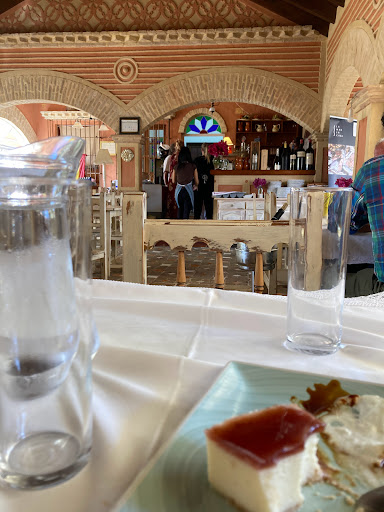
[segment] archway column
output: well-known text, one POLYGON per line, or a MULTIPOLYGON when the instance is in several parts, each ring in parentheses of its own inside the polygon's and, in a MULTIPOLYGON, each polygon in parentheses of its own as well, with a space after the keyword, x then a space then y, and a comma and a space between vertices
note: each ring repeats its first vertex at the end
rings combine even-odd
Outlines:
POLYGON ((142 135, 115 135, 111 137, 116 142, 116 156, 118 176, 118 188, 122 191, 142 191, 142 159, 144 140, 142 135))
POLYGON ((328 148, 328 133, 313 132, 310 137, 312 141, 312 145, 315 151, 315 167, 316 173, 314 179, 315 182, 322 182, 327 180, 327 176, 328 148))
POLYGON ((374 149, 375 145, 384 135, 383 127, 381 121, 384 111, 384 84, 367 86, 357 93, 352 100, 352 110, 353 116, 358 122, 357 138, 356 143, 357 166, 360 166, 361 162, 373 157, 374 149))

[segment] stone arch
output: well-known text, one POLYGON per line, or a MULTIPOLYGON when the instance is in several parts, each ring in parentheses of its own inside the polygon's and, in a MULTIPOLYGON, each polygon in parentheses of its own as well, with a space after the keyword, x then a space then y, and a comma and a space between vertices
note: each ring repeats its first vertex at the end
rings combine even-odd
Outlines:
POLYGON ((118 133, 119 129, 119 117, 126 114, 126 105, 107 90, 95 85, 88 81, 66 73, 41 69, 29 69, 20 71, 9 71, 0 74, 0 105, 6 107, 24 103, 43 102, 55 103, 70 106, 87 112, 96 118, 101 120, 118 133))
POLYGON ((212 117, 216 121, 217 121, 221 128, 223 135, 228 131, 227 126, 223 118, 219 113, 215 112, 211 113, 208 108, 200 108, 189 111, 180 122, 178 133, 184 133, 187 127, 187 123, 194 117, 201 115, 208 115, 212 117))
POLYGON ((341 39, 335 54, 325 91, 322 116, 322 129, 326 129, 326 125, 331 115, 343 116, 348 102, 349 96, 358 77, 360 76, 364 85, 377 84, 380 82, 381 72, 381 67, 377 52, 377 47, 372 30, 366 22, 361 20, 351 23, 344 33, 341 39))
POLYGON ((35 132, 26 117, 22 113, 16 106, 0 109, 0 117, 12 122, 26 137, 30 143, 37 141, 37 136, 35 132))
POLYGON ((359 77, 359 73, 354 66, 349 66, 341 73, 337 80, 335 87, 335 91, 331 97, 329 103, 329 115, 343 117, 354 85, 359 77))
POLYGON ((294 120, 311 132, 319 130, 321 118, 321 102, 318 94, 300 83, 273 73, 248 67, 226 67, 207 68, 179 75, 161 82, 143 92, 128 104, 129 115, 139 116, 142 121, 143 131, 157 121, 183 108, 211 101, 213 97, 217 101, 230 101, 260 105, 276 111, 294 120))

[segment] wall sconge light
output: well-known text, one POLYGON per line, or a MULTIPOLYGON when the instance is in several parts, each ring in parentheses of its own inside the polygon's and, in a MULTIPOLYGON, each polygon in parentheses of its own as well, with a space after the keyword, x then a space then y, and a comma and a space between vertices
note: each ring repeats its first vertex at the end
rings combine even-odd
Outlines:
POLYGON ((109 131, 109 129, 103 122, 99 128, 99 132, 104 131, 109 131))
POLYGON ((105 164, 111 164, 114 162, 113 161, 108 150, 109 149, 99 149, 96 158, 94 162, 95 165, 101 165, 102 167, 102 187, 105 188, 105 164))

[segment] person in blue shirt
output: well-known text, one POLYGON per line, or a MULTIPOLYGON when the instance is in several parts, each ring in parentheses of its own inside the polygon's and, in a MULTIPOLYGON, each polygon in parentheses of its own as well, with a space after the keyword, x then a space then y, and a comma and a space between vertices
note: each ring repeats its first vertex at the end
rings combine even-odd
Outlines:
MULTIPOLYGON (((372 245, 374 260, 374 268, 365 268, 353 274, 347 274, 345 297, 363 296, 384 291, 384 138, 375 145, 374 157, 365 162, 358 172, 352 185, 354 191, 352 201, 351 221, 350 232, 352 236, 355 232, 368 226, 372 232, 372 245)), ((384 114, 382 120, 384 121, 384 114)))

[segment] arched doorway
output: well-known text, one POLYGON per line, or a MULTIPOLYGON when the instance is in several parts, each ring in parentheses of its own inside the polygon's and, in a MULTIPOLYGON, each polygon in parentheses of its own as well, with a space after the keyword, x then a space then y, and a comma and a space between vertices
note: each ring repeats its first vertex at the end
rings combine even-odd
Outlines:
POLYGON ((337 49, 330 69, 324 96, 321 126, 323 131, 327 131, 330 116, 334 116, 343 117, 352 91, 358 79, 360 78, 364 86, 372 84, 379 84, 382 72, 382 67, 378 56, 377 45, 372 30, 367 23, 360 20, 353 23, 349 26, 343 35, 337 49))
POLYGON ((119 118, 126 114, 126 105, 111 93, 104 89, 78 77, 65 73, 41 69, 27 69, 20 71, 9 71, 0 74, 0 104, 4 106, 11 106, 23 103, 55 103, 72 107, 87 112, 94 117, 101 120, 117 133, 119 129, 119 118))

